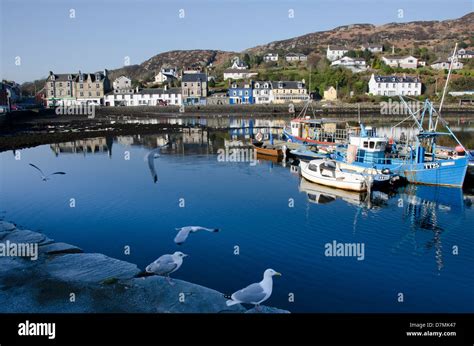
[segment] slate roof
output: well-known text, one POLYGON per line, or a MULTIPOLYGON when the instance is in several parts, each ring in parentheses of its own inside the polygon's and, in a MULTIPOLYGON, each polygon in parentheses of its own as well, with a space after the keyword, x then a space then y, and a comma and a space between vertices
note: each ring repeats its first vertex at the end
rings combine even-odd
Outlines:
POLYGON ((192 73, 190 74, 184 74, 182 78, 182 82, 207 82, 207 75, 204 73, 192 73))
POLYGON ((298 83, 301 83, 301 88, 304 88, 305 84, 301 82, 295 81, 273 81, 272 84, 272 88, 275 89, 279 89, 279 83, 283 83, 283 89, 298 89, 298 83))
POLYGON ((380 76, 376 75, 378 76, 374 76, 376 82, 379 83, 420 83, 421 81, 418 77, 410 76, 380 76))

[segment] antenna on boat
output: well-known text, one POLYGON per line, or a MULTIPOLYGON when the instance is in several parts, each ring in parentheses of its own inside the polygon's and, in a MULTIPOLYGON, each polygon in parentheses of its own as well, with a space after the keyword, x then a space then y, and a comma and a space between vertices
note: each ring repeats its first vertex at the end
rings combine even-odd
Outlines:
MULTIPOLYGON (((449 68, 448 73, 442 95, 438 112, 437 111, 438 115, 441 113, 447 89, 453 65, 454 61, 455 63, 457 49, 458 43, 456 43, 455 46, 451 59, 449 68)), ((438 122, 439 118, 439 116, 438 116, 435 123, 434 128, 433 130, 436 131, 437 129, 438 122)))

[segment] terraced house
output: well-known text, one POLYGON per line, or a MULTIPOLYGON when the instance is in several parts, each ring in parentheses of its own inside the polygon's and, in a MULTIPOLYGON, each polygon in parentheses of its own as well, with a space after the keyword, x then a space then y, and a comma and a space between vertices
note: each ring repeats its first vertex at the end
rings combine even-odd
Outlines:
POLYGON ((105 95, 110 89, 110 82, 107 76, 107 70, 104 70, 104 72, 88 73, 83 73, 82 74, 80 70, 76 78, 76 84, 75 82, 76 92, 76 99, 78 103, 93 103, 99 105, 103 104, 103 100, 105 95))
POLYGON ((307 101, 309 98, 305 85, 305 80, 300 81, 282 81, 272 82, 273 103, 277 104, 288 103, 301 103, 307 101))
POLYGON ((182 78, 181 88, 182 92, 182 100, 183 104, 188 105, 206 105, 206 97, 208 96, 208 92, 207 85, 208 87, 207 78, 207 74, 203 73, 192 73, 188 74, 184 74, 182 78))
POLYGON ((57 106, 67 106, 88 103, 103 104, 104 94, 110 90, 110 82, 107 76, 107 69, 103 72, 99 72, 86 74, 80 72, 77 74, 55 74, 51 70, 45 84, 45 98, 48 107, 57 106))
POLYGON ((47 107, 58 106, 76 105, 75 83, 76 74, 54 74, 51 70, 44 86, 45 94, 45 98, 47 107))

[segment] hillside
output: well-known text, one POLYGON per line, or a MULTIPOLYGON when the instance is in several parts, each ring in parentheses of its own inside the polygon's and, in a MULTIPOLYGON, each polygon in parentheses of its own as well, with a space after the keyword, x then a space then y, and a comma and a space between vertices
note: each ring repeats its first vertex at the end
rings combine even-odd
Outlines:
POLYGON ((471 39, 474 31, 474 11, 458 19, 440 21, 419 21, 404 23, 391 23, 378 26, 370 24, 356 24, 341 26, 331 30, 312 33, 297 37, 273 42, 248 49, 244 52, 251 54, 261 54, 270 51, 288 52, 293 51, 309 54, 310 52, 326 50, 327 45, 344 45, 357 48, 363 43, 376 43, 388 46, 394 45, 398 48, 425 47, 435 47, 440 51, 452 49, 454 42, 471 39))

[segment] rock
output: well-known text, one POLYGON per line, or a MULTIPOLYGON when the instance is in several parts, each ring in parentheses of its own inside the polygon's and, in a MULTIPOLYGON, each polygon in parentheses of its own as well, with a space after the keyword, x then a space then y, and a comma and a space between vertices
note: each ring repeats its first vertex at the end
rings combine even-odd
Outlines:
MULTIPOLYGON (((245 312, 245 308, 239 304, 229 307, 226 304, 226 300, 222 293, 199 285, 175 279, 171 279, 174 285, 171 285, 164 277, 156 276, 144 277, 123 281, 117 284, 116 288, 104 302, 117 304, 117 306, 108 306, 108 312, 115 312, 119 311, 150 313, 240 313, 245 312)), ((102 311, 107 308, 103 307, 102 311)))
POLYGON ((14 230, 17 227, 12 223, 4 221, 0 221, 0 232, 5 232, 14 230))
POLYGON ((280 314, 288 314, 291 312, 287 310, 284 310, 272 307, 265 306, 261 305, 257 311, 255 307, 246 311, 245 313, 261 313, 280 314))
POLYGON ((129 279, 137 275, 140 271, 136 265, 134 264, 119 260, 100 254, 95 253, 89 254, 68 254, 54 258, 45 265, 45 271, 52 277, 61 281, 99 283, 105 280, 113 278, 120 279, 129 279))
POLYGON ((9 241, 12 243, 30 243, 47 244, 53 242, 53 240, 40 233, 27 230, 18 230, 18 229, 11 232, 2 239, 2 242, 9 241))
POLYGON ((83 250, 73 245, 61 242, 57 242, 59 243, 54 243, 43 245, 39 247, 39 251, 40 253, 44 253, 49 255, 62 254, 66 254, 81 253, 84 251, 83 250))

